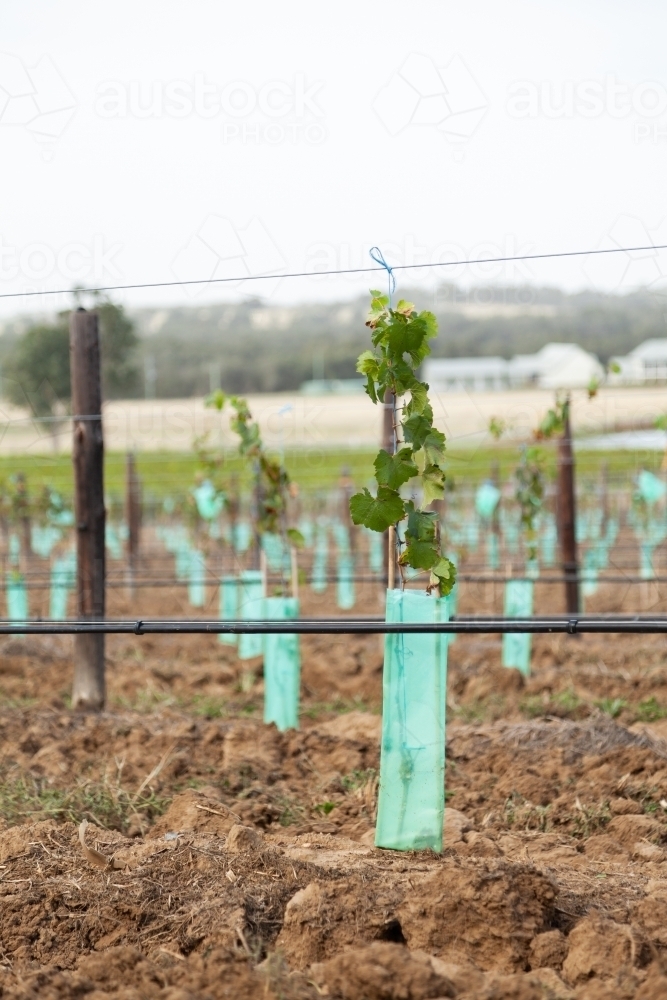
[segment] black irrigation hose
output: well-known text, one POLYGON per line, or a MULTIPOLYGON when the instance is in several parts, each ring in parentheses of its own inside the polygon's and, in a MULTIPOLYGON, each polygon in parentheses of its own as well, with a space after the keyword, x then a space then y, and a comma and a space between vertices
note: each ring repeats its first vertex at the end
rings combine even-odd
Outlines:
MULTIPOLYGON (((581 583, 594 582, 601 586, 605 584, 632 584, 647 583, 662 584, 667 583, 667 576, 642 577, 637 575, 589 576, 584 572, 576 574, 567 574, 533 577, 518 575, 512 577, 479 573, 457 574, 458 583, 487 583, 504 584, 511 581, 529 580, 535 584, 559 584, 576 579, 581 583)), ((188 588, 191 584, 217 587, 224 581, 214 575, 194 580, 183 580, 158 578, 154 579, 148 578, 137 579, 130 583, 127 579, 106 577, 106 590, 120 590, 132 587, 138 589, 188 588)), ((52 581, 38 578, 25 580, 22 585, 28 590, 50 590, 52 581)), ((369 575, 345 577, 345 582, 382 584, 384 578, 381 574, 369 575)), ((271 576, 267 578, 268 585, 285 583, 284 579, 278 576, 271 576)), ((332 575, 326 577, 326 585, 338 583, 338 576, 332 575)), ((0 593, 10 589, 6 583, 0 580, 0 593)), ((244 586, 244 581, 238 580, 224 582, 244 586)), ((301 586, 309 586, 313 583, 309 577, 301 586)), ((426 571, 414 579, 427 576, 426 571)))
POLYGON ((433 634, 564 633, 568 634, 599 633, 667 634, 667 616, 589 616, 561 615, 543 617, 517 618, 460 616, 442 623, 386 622, 378 618, 263 620, 247 621, 139 619, 94 621, 90 620, 31 621, 17 622, 0 621, 0 634, 39 635, 95 633, 118 634, 354 634, 433 634))

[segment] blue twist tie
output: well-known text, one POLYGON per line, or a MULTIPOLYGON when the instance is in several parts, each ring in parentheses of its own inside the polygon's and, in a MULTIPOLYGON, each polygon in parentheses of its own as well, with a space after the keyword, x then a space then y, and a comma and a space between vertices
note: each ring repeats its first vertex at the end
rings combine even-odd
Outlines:
POLYGON ((394 276, 392 267, 387 263, 382 253, 378 247, 372 247, 369 252, 370 256, 374 262, 386 269, 388 275, 389 291, 389 304, 391 307, 391 299, 396 287, 396 280, 394 276))

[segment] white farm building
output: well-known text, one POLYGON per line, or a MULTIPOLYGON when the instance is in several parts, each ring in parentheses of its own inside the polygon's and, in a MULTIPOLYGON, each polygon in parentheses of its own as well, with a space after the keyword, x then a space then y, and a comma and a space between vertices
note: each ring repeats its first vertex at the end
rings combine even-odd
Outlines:
POLYGON ((626 356, 613 358, 611 364, 619 367, 620 371, 610 373, 610 382, 618 384, 652 384, 660 382, 667 382, 667 339, 650 339, 638 346, 626 356))
POLYGON ((534 355, 518 355, 508 361, 499 357, 481 357, 426 360, 423 367, 423 377, 434 391, 498 391, 512 388, 535 387, 550 389, 565 389, 586 387, 594 377, 602 378, 604 372, 598 358, 574 344, 551 343, 546 345, 534 355))

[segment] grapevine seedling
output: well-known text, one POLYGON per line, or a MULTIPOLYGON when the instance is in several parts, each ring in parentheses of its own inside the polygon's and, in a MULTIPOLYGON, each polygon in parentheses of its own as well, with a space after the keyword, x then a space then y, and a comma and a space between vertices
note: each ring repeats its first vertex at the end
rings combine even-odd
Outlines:
POLYGON ((282 463, 269 455, 262 441, 258 423, 253 421, 247 402, 243 397, 225 394, 220 389, 206 398, 206 406, 222 411, 228 402, 233 411, 230 423, 231 429, 239 436, 239 453, 254 463, 258 482, 258 494, 257 529, 258 533, 284 534, 291 545, 300 548, 305 542, 299 530, 284 527, 287 508, 287 497, 290 484, 290 477, 282 463))
POLYGON ((358 357, 357 370, 366 377, 365 390, 375 405, 389 392, 393 401, 394 429, 397 446, 393 455, 383 449, 378 452, 374 464, 377 489, 375 496, 366 488, 351 497, 349 503, 352 522, 377 532, 383 532, 407 519, 405 531, 405 548, 399 559, 399 566, 431 571, 427 592, 437 590, 440 595, 449 594, 455 582, 455 566, 442 554, 437 513, 425 509, 431 502, 444 497, 445 481, 444 463, 445 437, 433 424, 433 410, 428 395, 429 386, 417 378, 416 371, 430 352, 429 341, 438 334, 435 316, 427 311, 417 312, 413 304, 400 299, 395 309, 389 305, 389 297, 372 290, 371 308, 366 324, 370 329, 374 350, 366 350, 358 357), (421 482, 424 506, 418 507, 413 500, 405 500, 400 493, 400 488, 413 479, 421 482), (400 422, 396 422, 396 399, 409 396, 402 408, 400 422))

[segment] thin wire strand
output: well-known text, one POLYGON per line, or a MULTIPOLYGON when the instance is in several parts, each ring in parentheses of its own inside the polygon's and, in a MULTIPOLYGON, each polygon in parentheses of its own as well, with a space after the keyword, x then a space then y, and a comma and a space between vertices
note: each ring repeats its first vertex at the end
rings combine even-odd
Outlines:
MULTIPOLYGON (((38 290, 8 293, 0 293, 0 299, 68 294, 79 294, 138 289, 203 285, 307 277, 313 277, 362 273, 376 273, 385 271, 384 267, 361 267, 318 271, 290 272, 246 276, 133 283, 73 289, 38 290)), ((667 245, 651 245, 647 246, 603 248, 599 249, 497 257, 468 259, 417 264, 393 265, 391 271, 426 268, 449 267, 482 263, 494 263, 574 257, 618 253, 665 250, 667 245)))

